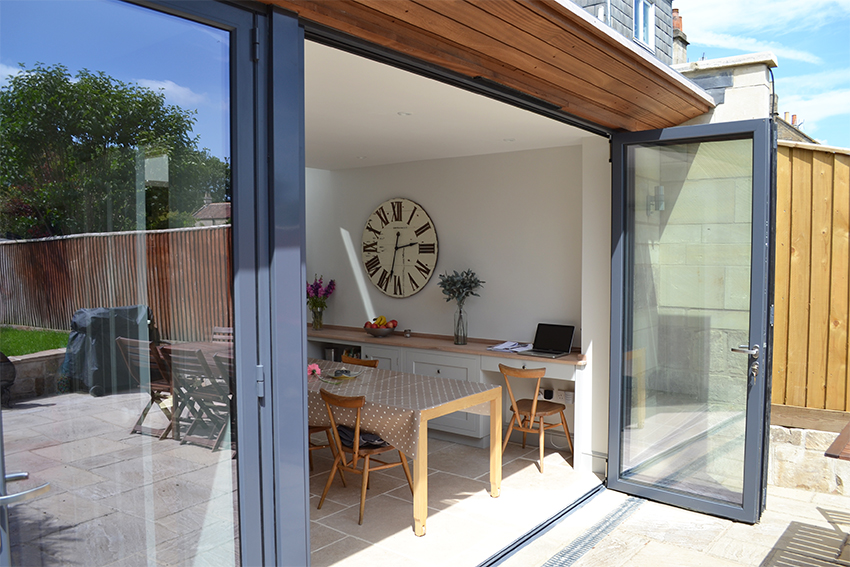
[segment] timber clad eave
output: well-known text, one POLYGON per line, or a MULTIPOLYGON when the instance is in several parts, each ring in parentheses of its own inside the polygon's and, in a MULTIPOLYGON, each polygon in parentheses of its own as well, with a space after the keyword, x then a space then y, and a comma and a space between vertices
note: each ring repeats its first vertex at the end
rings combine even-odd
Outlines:
POLYGON ((674 126, 708 111, 714 106, 713 100, 697 86, 568 2, 561 4, 555 0, 260 0, 298 15, 301 20, 345 33, 358 39, 473 79, 481 77, 557 106, 563 112, 613 131, 638 131, 674 126))

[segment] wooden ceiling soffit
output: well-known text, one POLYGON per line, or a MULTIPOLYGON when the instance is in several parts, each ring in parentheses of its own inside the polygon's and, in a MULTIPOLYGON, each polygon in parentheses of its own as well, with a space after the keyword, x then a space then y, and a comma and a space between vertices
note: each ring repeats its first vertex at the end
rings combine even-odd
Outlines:
POLYGON ((587 15, 579 8, 565 7, 552 0, 346 0, 262 0, 297 14, 301 18, 473 79, 480 77, 552 104, 564 112, 611 130, 638 131, 673 126, 706 112, 714 105, 711 98, 679 75, 587 15))

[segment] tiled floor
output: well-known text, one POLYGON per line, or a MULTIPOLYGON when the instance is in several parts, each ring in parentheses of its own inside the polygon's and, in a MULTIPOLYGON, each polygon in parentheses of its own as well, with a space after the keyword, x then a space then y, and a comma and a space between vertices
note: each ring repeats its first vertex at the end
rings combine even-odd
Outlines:
POLYGON ((504 454, 502 491, 499 498, 489 497, 488 449, 479 449, 432 439, 429 443, 429 513, 426 536, 419 538, 412 533, 412 498, 402 470, 398 468, 373 475, 366 503, 363 525, 358 525, 359 505, 359 477, 352 478, 345 489, 337 478, 321 511, 316 509, 331 464, 330 453, 315 452, 315 468, 310 478, 311 496, 311 532, 312 566, 317 567, 338 564, 348 566, 367 565, 374 566, 477 565, 599 484, 600 480, 593 474, 575 472, 568 462, 569 453, 547 448, 544 474, 540 473, 537 464, 537 448, 510 444, 504 454))

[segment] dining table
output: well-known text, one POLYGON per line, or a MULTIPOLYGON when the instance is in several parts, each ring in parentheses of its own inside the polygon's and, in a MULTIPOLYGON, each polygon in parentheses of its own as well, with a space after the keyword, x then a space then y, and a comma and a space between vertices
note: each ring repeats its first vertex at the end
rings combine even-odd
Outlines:
MULTIPOLYGON (((490 472, 490 497, 499 497, 502 472, 502 389, 500 385, 449 379, 375 368, 346 366, 339 362, 310 358, 307 363, 319 365, 321 375, 308 375, 308 420, 311 425, 330 425, 327 409, 319 394, 321 389, 343 396, 364 396, 365 404, 361 410, 361 429, 378 435, 413 460, 413 503, 414 533, 418 536, 425 536, 428 507, 428 421, 459 410, 490 416, 489 446, 490 472), (334 377, 338 370, 348 370, 345 377, 334 377)), ((354 427, 357 410, 334 408, 334 417, 337 423, 354 427)))

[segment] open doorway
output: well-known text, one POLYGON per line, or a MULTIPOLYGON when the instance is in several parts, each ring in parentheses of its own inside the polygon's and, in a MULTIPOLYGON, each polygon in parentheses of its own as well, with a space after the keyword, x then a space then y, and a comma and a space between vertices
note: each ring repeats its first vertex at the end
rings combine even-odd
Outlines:
MULTIPOLYGON (((473 93, 310 41, 305 43, 306 209, 306 272, 309 283, 318 275, 337 284, 322 318, 325 327, 357 330, 370 318, 384 314, 415 335, 451 336, 454 304, 446 302, 434 276, 416 293, 400 299, 382 292, 364 274, 360 250, 364 225, 375 208, 389 199, 404 198, 423 206, 433 221, 440 247, 434 275, 473 269, 486 284, 467 304, 470 340, 531 342, 538 322, 572 324, 581 332, 583 318, 594 315, 582 309, 582 248, 583 141, 597 135, 473 93)), ((358 478, 346 488, 336 479, 321 511, 316 508, 332 463, 331 451, 315 451, 310 479, 312 564, 345 564, 346 558, 368 554, 370 562, 381 564, 478 564, 599 485, 602 480, 587 466, 577 466, 563 433, 547 433, 544 474, 538 469, 536 439, 522 448, 518 435, 504 452, 502 495, 495 499, 488 495, 486 427, 477 427, 465 417, 436 423, 429 431, 429 526, 427 536, 416 539, 411 528, 411 496, 401 469, 373 475, 367 499, 363 524, 358 526, 359 499, 358 478)), ((549 367, 543 386, 565 394, 569 431, 591 426, 576 419, 573 409, 582 402, 582 367, 542 360, 527 367, 549 367)), ((442 353, 438 363, 462 370, 463 379, 503 385, 498 366, 480 357, 442 353)), ((361 353, 380 358, 387 369, 410 373, 428 352, 394 343, 369 347, 361 353)), ((357 342, 324 338, 308 336, 308 357, 324 358, 362 347, 357 342)), ((503 417, 510 419, 510 400, 503 394, 503 417)), ((531 386, 517 393, 519 397, 533 397, 531 386)), ((610 260, 604 253, 598 260, 605 267, 610 260)))

